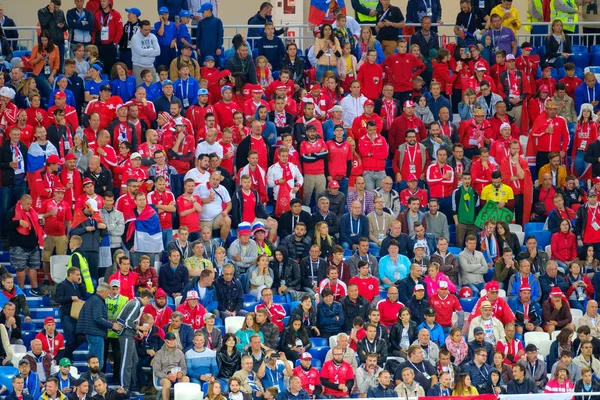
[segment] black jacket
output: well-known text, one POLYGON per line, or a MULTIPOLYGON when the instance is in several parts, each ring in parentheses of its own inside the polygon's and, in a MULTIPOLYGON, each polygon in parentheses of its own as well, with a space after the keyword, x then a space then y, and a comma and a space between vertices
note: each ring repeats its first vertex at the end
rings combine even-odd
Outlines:
MULTIPOLYGON (((311 258, 312 257, 308 256, 301 259, 300 264, 300 269, 302 277, 302 287, 313 287, 313 283, 310 279, 311 271, 311 258)), ((315 271, 317 278, 317 286, 320 281, 325 278, 327 267, 328 269, 328 263, 325 259, 319 258, 317 270, 315 271)))
MULTIPOLYGON (((10 140, 5 140, 0 148, 0 169, 2 172, 2 187, 12 187, 14 183, 14 169, 10 165, 11 162, 13 162, 13 155, 10 143, 10 140)), ((23 159, 23 170, 27 164, 27 146, 23 142, 19 141, 18 147, 23 159)))
POLYGON ((40 24, 40 29, 43 31, 47 30, 54 43, 58 44, 59 43, 64 42, 64 38, 63 34, 68 28, 68 26, 65 15, 63 10, 58 9, 51 13, 48 8, 48 5, 38 10, 38 20, 40 24), (61 28, 57 25, 61 23, 65 25, 61 28))
POLYGON ((275 258, 269 263, 269 267, 273 272, 273 282, 272 287, 275 288, 282 286, 282 281, 285 281, 285 285, 289 288, 297 291, 301 290, 302 277, 298 263, 294 260, 289 258, 287 248, 283 246, 279 246, 274 250, 281 252, 283 256, 281 272, 281 276, 280 273, 279 263, 275 258))
MULTIPOLYGON (((241 141, 238 147, 236 152, 235 165, 238 171, 245 167, 248 163, 248 154, 251 149, 251 145, 250 136, 248 136, 241 141)), ((271 147, 265 137, 263 137, 264 142, 266 147, 268 151, 268 165, 271 165, 272 157, 271 147)))
POLYGON ((488 358, 486 362, 489 366, 493 365, 493 361, 494 347, 490 342, 484 341, 480 344, 474 340, 467 343, 468 345, 468 356, 465 360, 473 360, 474 356, 476 350, 483 347, 488 353, 488 358))
MULTIPOLYGON (((294 233, 294 229, 295 223, 293 223, 293 215, 291 211, 286 211, 279 217, 278 234, 281 237, 285 237, 289 235, 294 233)), ((303 222, 306 224, 307 232, 306 237, 312 237, 313 226, 313 222, 312 215, 306 211, 302 210, 299 215, 299 222, 303 222)))
POLYGON ((306 236, 301 239, 303 243, 304 247, 304 254, 297 254, 295 243, 295 234, 292 234, 285 236, 279 245, 286 248, 290 259, 295 260, 300 260, 305 257, 309 256, 309 251, 312 244, 306 236))
POLYGON ((420 49, 421 55, 426 59, 430 58, 430 50, 439 50, 439 41, 438 36, 436 32, 430 31, 430 39, 428 42, 425 38, 420 29, 410 37, 410 45, 417 44, 420 49))
POLYGON ((128 21, 124 24, 123 29, 123 33, 121 39, 119 43, 119 47, 120 51, 131 51, 129 45, 132 37, 138 31, 140 26, 141 20, 138 19, 134 24, 128 21))
POLYGON ((127 390, 125 393, 120 393, 116 391, 118 390, 112 389, 107 389, 107 392, 106 392, 104 397, 99 394, 97 394, 90 399, 93 400, 123 400, 128 399, 130 398, 130 394, 127 390))
POLYGON ((13 57, 13 49, 11 45, 3 33, 1 36, 0 34, 0 41, 2 49, 0 56, 4 57, 6 61, 10 62, 13 57))
POLYGON ((369 342, 366 337, 357 342, 357 352, 361 364, 366 362, 367 357, 369 353, 376 353, 378 357, 378 365, 383 367, 384 364, 388 355, 388 345, 387 341, 383 339, 377 339, 376 337, 373 343, 369 342))
MULTIPOLYGON (((284 127, 275 127, 277 134, 278 137, 282 137, 280 136, 285 133, 292 135, 293 133, 294 120, 294 116, 291 114, 287 112, 285 112, 286 119, 286 123, 284 127)), ((269 112, 267 117, 268 121, 275 123, 275 111, 270 111, 272 112, 269 112)))
POLYGON ((108 330, 112 328, 113 323, 108 321, 107 307, 103 298, 97 294, 94 294, 86 301, 81 310, 77 324, 77 333, 80 334, 98 336, 106 339, 108 330))
POLYGON ((288 351, 295 347, 296 347, 296 340, 300 338, 306 353, 312 346, 309 337, 309 329, 304 328, 298 331, 298 335, 295 334, 292 327, 290 326, 282 332, 282 336, 280 341, 278 351, 288 351))
MULTIPOLYGON (((421 324, 424 320, 424 313, 427 308, 431 308, 425 296, 422 300, 417 300, 414 294, 411 299, 404 303, 410 310, 411 314, 411 320, 415 322, 417 325, 421 324)), ((399 289, 399 291, 405 290, 407 289, 399 289)))
MULTIPOLYGON (((156 352, 161 349, 164 344, 164 340, 158 335, 159 329, 154 325, 146 339, 142 339, 136 338, 135 343, 138 357, 144 357, 148 356, 147 350, 152 350, 156 352)), ((149 366, 148 364, 143 366, 149 366)))
POLYGON ((300 87, 304 87, 304 75, 305 65, 304 60, 299 53, 294 63, 289 62, 284 59, 282 63, 282 67, 289 69, 292 73, 292 78, 295 84, 299 85, 300 87))
POLYGON ((228 355, 228 354, 224 345, 218 353, 217 351, 216 357, 218 368, 218 378, 223 378, 228 379, 233 376, 235 372, 241 369, 241 354, 239 350, 235 347, 234 347, 232 355, 228 355))
POLYGON ((16 26, 14 20, 5 15, 4 18, 3 29, 4 27, 4 33, 10 44, 14 51, 15 49, 16 51, 17 43, 18 45, 17 40, 19 36, 18 31, 17 29, 5 29, 8 28, 15 28, 16 26))
MULTIPOLYGON (((396 286, 398 287, 399 295, 398 301, 406 305, 407 305, 409 301, 415 299, 413 295, 416 284, 421 284, 424 287, 426 287, 424 280, 421 278, 419 278, 417 283, 415 283, 409 275, 403 279, 396 282, 396 286)), ((416 323, 415 315, 411 312, 412 318, 416 323)), ((425 292, 424 300, 427 300, 427 290, 425 292)), ((419 323, 423 321, 421 320, 419 323)))
POLYGON ((533 394, 538 392, 535 383, 532 379, 526 378, 521 382, 518 382, 514 379, 507 383, 507 394, 511 395, 512 394, 533 394))
POLYGON ((329 227, 329 235, 333 237, 339 233, 339 220, 337 216, 330 210, 324 218, 321 213, 318 211, 312 215, 312 223, 314 227, 318 222, 325 221, 329 227))
MULTIPOLYGON (((56 149, 60 152, 60 139, 67 139, 73 136, 75 128, 68 124, 64 126, 56 125, 58 124, 54 123, 48 126, 47 131, 47 139, 54 145, 56 149)), ((63 156, 60 153, 59 156, 63 156)))
POLYGON ((69 280, 64 280, 57 285, 54 296, 54 301, 60 305, 60 315, 63 316, 63 315, 70 316, 71 308, 73 302, 72 300, 72 296, 76 296, 84 301, 87 295, 85 285, 82 283, 78 284, 74 284, 68 281, 69 280))
MULTIPOLYGON (((400 344, 402 339, 403 326, 401 322, 396 322, 392 327, 390 331, 389 340, 389 349, 390 355, 397 356, 403 356, 401 350, 400 344)), ((412 319, 409 323, 408 333, 409 341, 411 344, 417 339, 418 333, 417 325, 412 319)))
POLYGON ((585 162, 592 164, 592 176, 600 176, 600 162, 598 161, 600 157, 600 141, 596 140, 589 144, 588 148, 585 152, 584 158, 585 162))
POLYGON ((88 178, 92 179, 94 183, 94 191, 96 195, 104 196, 105 191, 113 191, 113 179, 111 171, 101 164, 101 171, 98 176, 90 171, 88 167, 83 175, 83 179, 88 178))
POLYGON ((399 254, 403 254, 412 259, 413 255, 412 250, 409 245, 412 242, 407 234, 403 233, 399 233, 401 234, 397 237, 392 237, 390 233, 384 238, 381 245, 380 256, 381 257, 388 255, 388 250, 389 244, 392 239, 397 241, 399 245, 399 254))
MULTIPOLYGON (((592 385, 590 391, 586 391, 584 387, 584 384, 582 379, 581 379, 575 383, 574 392, 578 393, 593 392, 600 392, 600 383, 599 383, 593 379, 592 380, 592 385)), ((578 399, 587 400, 600 400, 600 396, 578 396, 578 399)))
POLYGON ((272 349, 277 349, 279 340, 279 331, 277 325, 270 321, 266 321, 260 326, 260 330, 263 334, 264 338, 264 344, 268 347, 272 349))
MULTIPOLYGON (((76 105, 76 110, 79 114, 81 112, 84 101, 84 80, 75 72, 74 75, 68 78, 68 82, 67 89, 73 93, 75 99, 76 105)), ((77 129, 77 127, 73 127, 73 129, 77 129)))
POLYGON ((218 309, 221 311, 238 311, 242 309, 244 300, 244 292, 240 280, 234 277, 231 286, 227 285, 222 275, 220 275, 215 280, 213 284, 215 288, 216 295, 219 305, 218 309))
POLYGON ((257 82, 256 67, 253 60, 251 51, 243 61, 240 57, 236 51, 226 62, 225 69, 229 70, 232 74, 236 72, 242 73, 245 83, 256 84, 257 82))
POLYGON ((309 312, 308 320, 308 324, 304 319, 304 313, 301 305, 300 304, 294 308, 291 312, 291 316, 297 315, 302 318, 303 324, 308 329, 309 333, 311 333, 313 327, 316 327, 317 321, 317 313, 315 309, 313 312, 309 312))
MULTIPOLYGON (((237 189, 231 198, 232 200, 231 218, 232 220, 232 229, 237 229, 239 224, 242 220, 244 205, 243 195, 240 188, 237 189)), ((265 206, 260 200, 258 192, 254 189, 251 190, 255 197, 255 210, 256 218, 263 219, 267 219, 269 216, 266 210, 265 206)))
MULTIPOLYGON (((549 64, 554 65, 556 57, 557 58, 562 56, 559 53, 559 42, 555 39, 553 35, 548 35, 545 41, 546 53, 543 60, 543 64, 549 64)), ((561 53, 571 53, 571 40, 570 36, 565 31, 565 39, 563 43, 562 42, 563 47, 561 53)))
POLYGON ((14 221, 13 219, 15 216, 15 207, 12 207, 5 216, 5 229, 8 230, 8 241, 10 247, 16 246, 21 247, 27 250, 37 249, 38 245, 38 241, 37 237, 35 233, 35 229, 31 228, 28 235, 23 235, 16 231, 19 225, 19 221, 14 221))
POLYGON ((368 318, 368 314, 370 310, 369 302, 362 296, 359 295, 355 303, 351 301, 347 295, 340 301, 343 307, 345 319, 343 328, 345 333, 349 334, 352 329, 353 325, 353 320, 357 317, 361 317, 363 321, 367 322, 368 318))
POLYGON ((9 332, 9 330, 7 326, 6 325, 6 317, 3 311, 1 312, 0 313, 0 324, 5 325, 9 334, 9 339, 20 339, 22 335, 22 323, 20 315, 16 314, 14 315, 15 320, 16 328, 14 328, 9 332))
POLYGON ((108 235, 108 229, 97 229, 98 222, 91 218, 87 218, 89 219, 85 220, 71 231, 71 235, 78 235, 82 237, 83 241, 82 245, 80 249, 84 252, 92 251, 97 252, 99 251, 99 247, 103 237, 108 235), (91 226, 96 227, 95 231, 87 231, 86 228, 91 226))

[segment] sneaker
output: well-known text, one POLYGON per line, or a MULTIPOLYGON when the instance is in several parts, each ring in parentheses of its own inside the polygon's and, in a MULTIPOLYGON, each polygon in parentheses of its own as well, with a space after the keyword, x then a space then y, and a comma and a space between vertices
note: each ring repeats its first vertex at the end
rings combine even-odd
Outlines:
POLYGON ((130 394, 130 399, 131 397, 136 398, 140 396, 143 396, 143 394, 139 392, 134 390, 135 391, 131 391, 129 392, 130 394))
POLYGON ((30 290, 30 294, 33 296, 38 297, 43 297, 44 295, 41 289, 39 287, 37 288, 33 288, 30 290))

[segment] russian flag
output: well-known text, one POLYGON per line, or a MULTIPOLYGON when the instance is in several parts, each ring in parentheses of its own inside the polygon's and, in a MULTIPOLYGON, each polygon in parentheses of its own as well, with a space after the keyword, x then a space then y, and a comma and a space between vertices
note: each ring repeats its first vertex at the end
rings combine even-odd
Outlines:
POLYGON ((147 206, 140 214, 135 221, 129 225, 127 236, 127 240, 130 240, 133 235, 134 239, 134 249, 139 252, 155 253, 162 252, 164 249, 162 239, 162 231, 159 218, 157 214, 150 206, 147 206))
POLYGON ((321 25, 324 18, 329 12, 332 8, 331 9, 332 1, 334 4, 334 9, 338 7, 342 9, 343 14, 346 15, 345 0, 310 0, 310 6, 308 20, 309 23, 315 25, 321 25), (335 6, 337 3, 337 7, 335 6))

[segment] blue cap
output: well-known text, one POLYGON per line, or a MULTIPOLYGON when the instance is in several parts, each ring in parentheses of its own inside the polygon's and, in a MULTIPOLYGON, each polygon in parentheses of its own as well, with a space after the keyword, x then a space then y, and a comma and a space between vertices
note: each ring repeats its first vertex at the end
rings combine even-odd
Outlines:
POLYGON ((197 96, 198 94, 198 96, 205 95, 209 95, 209 91, 207 90, 208 89, 203 88, 199 89, 197 96))
POLYGON ((173 85, 173 82, 171 80, 167 79, 166 80, 162 82, 162 87, 166 86, 167 85, 173 85))
POLYGON ((202 13, 208 10, 213 11, 213 7, 211 3, 203 3, 199 11, 198 12, 202 13))
POLYGON ((209 55, 210 56, 208 56, 204 58, 204 62, 209 61, 213 61, 213 62, 215 61, 214 57, 209 55))
POLYGON ((91 65, 91 68, 93 68, 97 70, 97 71, 101 73, 103 69, 102 70, 102 66, 98 63, 95 63, 91 65))
POLYGON ((185 10, 182 10, 179 14, 180 18, 184 18, 185 17, 189 18, 193 16, 192 15, 189 11, 185 10))
POLYGON ((228 85, 226 85, 222 87, 221 92, 222 93, 223 93, 227 90, 232 90, 232 87, 228 85))
POLYGON ((141 12, 139 8, 127 8, 124 10, 128 13, 131 13, 135 15, 137 16, 135 17, 139 17, 141 16, 141 12))
POLYGON ((161 15, 167 13, 167 14, 169 13, 169 9, 166 7, 160 7, 158 11, 158 14, 161 15))
POLYGON ((61 80, 66 78, 66 75, 62 74, 60 76, 59 74, 56 78, 55 82, 59 82, 61 80))

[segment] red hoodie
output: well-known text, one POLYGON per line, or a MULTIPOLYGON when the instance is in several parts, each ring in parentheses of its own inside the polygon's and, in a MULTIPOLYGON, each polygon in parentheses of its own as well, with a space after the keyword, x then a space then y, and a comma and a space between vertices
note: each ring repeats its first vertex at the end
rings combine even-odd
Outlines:
POLYGON ((117 11, 113 9, 113 0, 110 0, 110 7, 111 9, 107 15, 100 9, 94 14, 94 27, 91 35, 93 44, 117 44, 120 42, 123 32, 123 26, 121 14, 117 11), (108 27, 108 40, 101 40, 101 27, 108 27))
POLYGON ((406 53, 404 54, 396 53, 385 60, 382 64, 383 71, 386 73, 386 80, 392 83, 394 87, 394 92, 401 92, 412 91, 413 88, 412 79, 424 72, 426 68, 424 63, 412 54, 406 53))
POLYGON ((559 83, 564 83, 565 85, 565 89, 566 93, 569 97, 574 98, 574 93, 577 87, 582 84, 582 80, 581 79, 574 76, 575 77, 565 77, 559 80, 559 83))
POLYGON ((451 69, 450 63, 442 62, 433 62, 433 80, 434 80, 440 83, 442 92, 448 95, 452 95, 452 86, 459 75, 451 69))
MULTIPOLYGON (((173 312, 171 308, 167 305, 167 301, 165 299, 165 305, 163 309, 158 309, 155 302, 146 305, 144 309, 142 314, 149 314, 153 316, 155 321, 154 325, 161 330, 170 323, 171 315, 173 312)), ((167 298, 166 294, 162 288, 156 290, 155 299, 161 298, 162 297, 167 298)))
POLYGON ((361 85, 361 91, 364 96, 374 101, 380 99, 383 85, 383 70, 381 66, 375 63, 373 64, 366 62, 361 65, 358 72, 358 80, 361 85))

